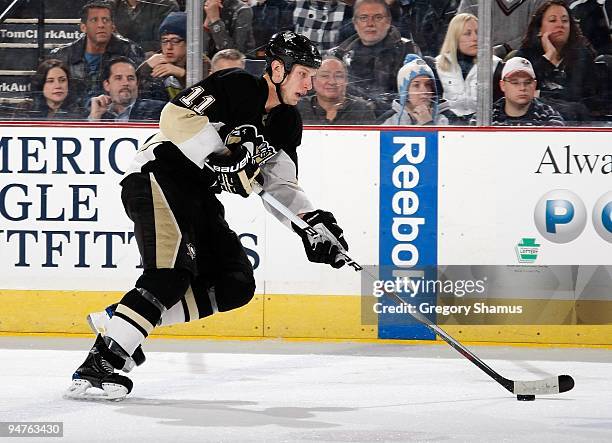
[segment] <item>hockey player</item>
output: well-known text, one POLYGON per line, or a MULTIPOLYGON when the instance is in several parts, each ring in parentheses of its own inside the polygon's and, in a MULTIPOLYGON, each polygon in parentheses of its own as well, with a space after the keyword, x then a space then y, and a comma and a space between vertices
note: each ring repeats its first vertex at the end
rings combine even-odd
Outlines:
MULTIPOLYGON (((289 30, 273 35, 266 49, 266 72, 259 79, 240 69, 222 70, 180 93, 162 111, 159 132, 141 147, 121 183, 123 206, 132 221, 144 269, 133 289, 126 293, 117 305, 107 309, 109 320, 81 366, 74 373, 66 397, 121 400, 133 389, 131 380, 115 371, 129 369, 145 360, 140 345, 156 326, 195 320, 243 306, 253 298, 255 287, 252 267, 237 236, 225 222, 223 207, 214 193, 224 191, 248 197, 254 180, 317 230, 331 234, 331 240, 311 237, 297 229, 310 261, 329 264, 337 269, 345 264, 338 254, 338 245, 349 248, 332 213, 315 209, 297 182, 298 162, 296 148, 301 143, 302 123, 295 105, 312 87, 312 79, 322 60, 318 49, 306 38, 289 30), (102 395, 89 391, 93 387, 103 389, 102 395)), ((291 224, 272 209, 267 208, 286 225, 291 224)))

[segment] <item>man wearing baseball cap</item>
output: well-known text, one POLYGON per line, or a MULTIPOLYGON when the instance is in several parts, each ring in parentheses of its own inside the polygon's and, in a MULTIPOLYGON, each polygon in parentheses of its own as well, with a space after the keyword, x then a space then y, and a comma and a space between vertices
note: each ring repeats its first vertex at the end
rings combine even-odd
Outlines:
POLYGON ((536 98, 537 79, 533 67, 527 59, 520 57, 515 57, 508 60, 503 67, 500 87, 505 96, 494 104, 492 114, 492 125, 515 126, 564 126, 565 122, 559 113, 549 105, 536 98))

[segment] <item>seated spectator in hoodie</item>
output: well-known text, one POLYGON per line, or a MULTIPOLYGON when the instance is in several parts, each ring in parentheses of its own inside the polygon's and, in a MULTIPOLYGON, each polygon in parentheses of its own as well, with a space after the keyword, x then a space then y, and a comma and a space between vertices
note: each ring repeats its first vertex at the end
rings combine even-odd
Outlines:
POLYGON ((225 49, 216 53, 213 57, 211 61, 211 73, 225 69, 236 68, 245 69, 246 61, 245 55, 239 51, 235 49, 225 49))
POLYGON ((492 114, 492 124, 500 126, 565 126, 564 121, 560 114, 552 107, 535 98, 537 84, 536 75, 530 62, 526 58, 516 57, 509 60, 505 65, 502 71, 502 80, 500 80, 500 86, 505 96, 494 104, 492 114))
POLYGON ((137 72, 140 84, 140 94, 145 98, 165 101, 169 101, 186 87, 186 26, 187 16, 185 12, 171 12, 161 24, 158 31, 161 36, 161 52, 153 55, 138 67, 137 72))
POLYGON ((374 102, 376 106, 376 113, 378 117, 388 110, 396 92, 396 77, 406 55, 415 53, 420 54, 418 47, 409 39, 402 37, 398 29, 391 24, 391 13, 388 4, 383 0, 356 0, 353 9, 353 23, 357 33, 344 41, 338 46, 330 50, 329 54, 337 57, 344 61, 348 69, 349 79, 349 93, 374 102))
POLYGON ((321 125, 363 125, 374 124, 376 120, 371 104, 360 98, 351 96, 346 94, 348 79, 346 67, 342 61, 334 57, 329 56, 324 58, 321 65, 313 79, 313 87, 315 95, 300 100, 297 106, 304 124, 321 125))
POLYGON ((204 50, 208 57, 212 57, 217 52, 224 49, 233 48, 238 50, 250 56, 255 48, 255 41, 253 31, 253 12, 250 6, 241 0, 204 0, 204 23, 203 44, 204 50))
POLYGON ((448 107, 444 101, 440 102, 434 74, 432 70, 423 59, 416 55, 410 53, 406 58, 404 66, 399 71, 397 77, 397 86, 399 94, 399 99, 393 101, 391 110, 383 117, 387 117, 382 124, 387 125, 449 125, 449 120, 443 113, 448 111, 448 107))
POLYGON ((258 59, 265 58, 265 47, 272 36, 280 30, 285 29, 289 29, 293 27, 293 11, 295 7, 295 1, 291 0, 251 0, 247 2, 251 7, 253 14, 252 22, 256 54, 249 54, 250 59, 257 57, 258 59))
POLYGON ((162 101, 138 98, 138 83, 135 66, 129 58, 123 57, 117 57, 109 62, 102 73, 102 84, 105 94, 92 98, 91 103, 91 110, 88 117, 88 121, 98 121, 102 120, 118 122, 137 121, 158 121, 162 110, 166 103, 162 101))
POLYGON ((400 19, 400 30, 404 36, 411 36, 420 49, 423 56, 430 56, 435 57, 439 52, 450 21, 456 15, 460 0, 400 0, 402 12, 400 19))
POLYGON ((179 10, 179 4, 174 0, 113 0, 115 24, 118 33, 140 45, 144 51, 150 54, 159 50, 160 35, 158 30, 161 23, 169 13, 179 10))
POLYGON ((599 55, 607 54, 612 55, 612 0, 573 0, 567 3, 575 18, 580 23, 580 28, 583 34, 589 41, 599 55))

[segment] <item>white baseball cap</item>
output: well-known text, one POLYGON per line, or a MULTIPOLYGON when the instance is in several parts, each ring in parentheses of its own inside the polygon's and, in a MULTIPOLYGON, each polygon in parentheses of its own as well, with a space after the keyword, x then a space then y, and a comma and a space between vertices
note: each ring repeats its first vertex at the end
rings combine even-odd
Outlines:
POLYGON ((504 65, 501 75, 503 79, 517 72, 524 72, 534 79, 537 79, 531 63, 527 59, 520 57, 513 57, 507 61, 504 65))

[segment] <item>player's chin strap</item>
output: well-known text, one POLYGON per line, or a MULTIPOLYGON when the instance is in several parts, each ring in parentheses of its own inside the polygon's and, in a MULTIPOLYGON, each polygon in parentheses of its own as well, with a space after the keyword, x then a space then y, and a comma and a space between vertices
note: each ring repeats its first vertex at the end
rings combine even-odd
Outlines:
POLYGON ((279 100, 281 104, 285 104, 282 98, 281 89, 281 85, 285 80, 289 74, 283 66, 283 68, 284 72, 283 77, 280 82, 276 83, 273 79, 273 74, 272 76, 271 68, 268 72, 269 77, 271 82, 275 85, 276 92, 279 100))

